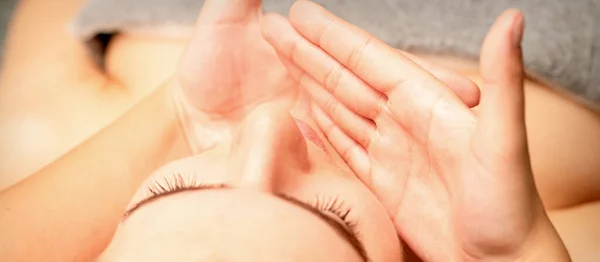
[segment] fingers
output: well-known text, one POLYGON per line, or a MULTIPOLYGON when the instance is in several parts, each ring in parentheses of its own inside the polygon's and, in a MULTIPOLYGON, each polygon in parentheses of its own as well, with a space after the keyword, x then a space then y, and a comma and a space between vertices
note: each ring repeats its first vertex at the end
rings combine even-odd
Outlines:
POLYGON ((430 62, 405 52, 397 50, 437 78, 447 86, 451 90, 470 108, 477 106, 479 104, 480 96, 480 89, 473 81, 455 72, 436 65, 430 62))
POLYGON ((368 148, 370 143, 372 134, 375 132, 376 128, 373 122, 358 115, 348 108, 313 79, 298 68, 286 58, 280 57, 280 59, 288 71, 292 76, 300 85, 311 96, 314 103, 327 115, 328 119, 333 119, 342 131, 364 148, 368 148))
MULTIPOLYGON (((313 117, 319 127, 333 147, 342 158, 354 172, 356 174, 364 176, 370 174, 370 162, 368 154, 365 149, 344 133, 327 115, 318 105, 314 104, 312 106, 313 117)), ((370 182, 371 177, 358 177, 365 183, 370 182)))
MULTIPOLYGON (((365 149, 370 142, 371 134, 375 129, 374 125, 363 119, 359 121, 359 116, 350 111, 346 108, 341 109, 342 114, 336 114, 335 109, 331 112, 327 113, 313 100, 310 104, 310 110, 315 121, 319 128, 323 133, 336 151, 348 165, 356 174, 363 175, 370 174, 370 162, 368 154, 365 149), (349 136, 338 126, 331 119, 328 115, 329 114, 337 117, 336 121, 345 125, 347 130, 353 137, 349 136), (352 119, 356 120, 344 121, 346 113, 352 119), (359 125, 352 127, 352 122, 359 125), (356 141, 363 141, 362 144, 356 141)), ((335 99, 311 78, 285 58, 280 56, 280 60, 290 74, 306 90, 327 93, 327 95, 320 95, 313 93, 313 99, 325 98, 329 97, 335 99)), ((364 180, 369 178, 360 178, 365 182, 369 182, 371 180, 364 180)), ((325 108, 331 109, 331 106, 325 108)), ((338 102, 342 107, 342 104, 338 102)))
POLYGON ((243 23, 258 16, 262 10, 261 6, 262 2, 261 0, 206 0, 203 6, 198 20, 198 24, 202 24, 231 23, 243 23))
POLYGON ((423 100, 429 100, 433 101, 440 97, 448 97, 457 100, 451 92, 436 78, 408 58, 366 32, 343 21, 316 4, 308 1, 297 1, 290 10, 290 20, 296 30, 306 38, 326 52, 353 72, 372 87, 391 97, 396 95, 401 96, 414 91, 405 89, 423 89, 419 93, 423 100), (427 88, 419 88, 424 83, 428 84, 427 88))
POLYGON ((360 115, 370 119, 376 118, 380 108, 385 106, 385 96, 364 83, 361 79, 347 70, 337 61, 309 42, 296 32, 287 19, 275 14, 270 14, 264 17, 262 25, 263 34, 265 38, 276 50, 282 58, 288 60, 315 80, 340 101, 346 105, 353 111, 360 115))
POLYGON ((517 10, 507 10, 499 17, 489 32, 484 42, 481 53, 481 73, 483 81, 480 109, 476 135, 480 150, 489 151, 500 154, 504 157, 517 158, 522 158, 527 155, 524 113, 524 68, 522 60, 522 54, 520 45, 524 28, 524 19, 522 13, 517 10))
POLYGON ((330 118, 334 120, 341 129, 364 148, 369 148, 372 135, 376 129, 375 124, 371 121, 364 118, 356 114, 323 88, 315 81, 309 77, 303 77, 300 82, 303 88, 309 93, 313 100, 330 118))
POLYGON ((395 120, 417 139, 423 142, 428 138, 431 120, 441 111, 450 112, 455 116, 463 116, 471 112, 442 82, 396 50, 373 38, 363 31, 355 28, 340 20, 317 5, 307 1, 297 1, 290 12, 290 17, 295 29, 282 17, 268 14, 263 21, 263 35, 276 51, 314 79, 349 109, 364 117, 375 121, 384 108, 388 108, 395 120))

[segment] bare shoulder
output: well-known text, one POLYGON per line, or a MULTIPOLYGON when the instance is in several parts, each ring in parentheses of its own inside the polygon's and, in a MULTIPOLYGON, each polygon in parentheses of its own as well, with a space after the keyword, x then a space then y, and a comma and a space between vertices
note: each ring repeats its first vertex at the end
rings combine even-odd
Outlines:
POLYGON ((19 2, 9 26, 9 33, 5 43, 3 68, 0 77, 0 160, 3 164, 0 168, 0 189, 4 188, 44 165, 52 158, 57 157, 61 142, 56 138, 56 134, 63 132, 62 123, 55 121, 56 117, 51 117, 56 111, 66 111, 69 104, 65 103, 64 88, 57 88, 77 82, 95 82, 102 78, 98 75, 94 75, 94 70, 81 55, 85 50, 69 35, 66 29, 69 20, 84 1, 79 0, 55 1, 33 0, 24 0, 19 2), (93 80, 80 81, 67 72, 76 68, 81 68, 77 70, 92 72, 93 80))
POLYGON ((599 253, 598 248, 600 245, 600 223, 598 223, 598 217, 600 217, 600 201, 596 201, 560 210, 553 211, 549 214, 551 219, 563 241, 568 249, 573 261, 590 262, 597 261, 599 253))
POLYGON ((55 2, 42 0, 27 0, 21 2, 11 24, 11 32, 7 40, 6 58, 0 77, 0 163, 0 190, 19 181, 62 156, 114 121, 173 73, 178 57, 185 43, 181 41, 173 42, 154 38, 133 41, 121 40, 125 37, 116 37, 107 56, 107 72, 100 71, 88 55, 84 45, 67 32, 67 24, 84 1, 76 0, 55 2), (165 54, 162 50, 173 50, 165 54))
MULTIPOLYGON (((70 78, 77 74, 79 78, 92 79, 100 79, 105 78, 87 55, 85 47, 69 30, 69 24, 71 20, 86 0, 47 1, 43 0, 23 0, 18 3, 11 20, 5 44, 2 78, 3 82, 9 82, 14 79, 20 79, 33 78, 45 83, 49 81, 61 81, 65 78, 70 78)), ((12 89, 12 86, 4 86, 3 89, 12 89)))
POLYGON ((526 86, 527 113, 526 118, 533 166, 537 184, 547 209, 559 209, 600 200, 600 132, 600 114, 549 88, 542 84, 531 81, 526 86))

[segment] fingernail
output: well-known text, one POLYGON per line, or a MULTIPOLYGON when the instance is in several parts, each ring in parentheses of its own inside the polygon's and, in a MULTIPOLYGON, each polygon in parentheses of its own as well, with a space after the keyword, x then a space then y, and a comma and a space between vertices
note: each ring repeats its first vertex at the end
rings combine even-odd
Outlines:
POLYGON ((523 15, 519 12, 520 13, 516 14, 513 20, 511 28, 512 32, 512 38, 514 46, 517 47, 517 48, 521 46, 524 30, 524 19, 523 15))

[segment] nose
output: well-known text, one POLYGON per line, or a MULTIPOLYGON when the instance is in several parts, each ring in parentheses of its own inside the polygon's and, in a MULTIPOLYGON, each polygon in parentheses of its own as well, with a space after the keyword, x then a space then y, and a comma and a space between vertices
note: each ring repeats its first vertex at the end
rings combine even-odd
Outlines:
POLYGON ((275 104, 264 104, 259 106, 250 113, 243 122, 235 136, 230 150, 231 158, 234 162, 231 168, 232 176, 236 178, 237 187, 270 192, 274 191, 278 184, 282 183, 284 179, 289 179, 307 171, 309 165, 306 142, 294 119, 286 109, 275 104))

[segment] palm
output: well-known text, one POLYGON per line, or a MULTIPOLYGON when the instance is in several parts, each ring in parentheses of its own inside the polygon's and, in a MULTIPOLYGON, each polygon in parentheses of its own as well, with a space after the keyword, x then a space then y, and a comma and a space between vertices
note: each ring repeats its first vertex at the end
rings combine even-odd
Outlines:
POLYGON ((472 243, 476 240, 487 249, 503 248, 513 240, 519 238, 519 232, 526 235, 529 219, 515 220, 512 216, 517 213, 536 212, 531 202, 525 203, 519 200, 528 198, 527 194, 531 192, 532 184, 525 179, 508 183, 493 178, 492 173, 505 172, 510 170, 489 170, 488 165, 480 162, 477 152, 471 150, 472 139, 475 132, 475 117, 469 114, 450 114, 432 109, 427 140, 423 142, 398 126, 391 115, 384 114, 375 120, 379 129, 367 150, 372 168, 368 174, 358 174, 362 177, 370 178, 367 182, 378 195, 393 216, 398 232, 414 249, 420 249, 419 245, 426 243, 435 247, 436 252, 416 250, 428 260, 437 261, 452 257, 457 258, 479 252, 461 244, 472 243), (507 232, 512 235, 498 235, 499 231, 507 232), (489 208, 491 200, 494 204, 494 209, 489 208))
POLYGON ((275 96, 288 95, 296 90, 285 69, 281 64, 272 48, 262 37, 260 32, 261 6, 253 1, 227 1, 215 2, 207 1, 200 17, 195 34, 181 63, 179 74, 179 81, 187 97, 197 110, 215 116, 225 116, 246 110, 262 100, 275 96), (224 3, 229 3, 227 7, 219 6, 224 3))

